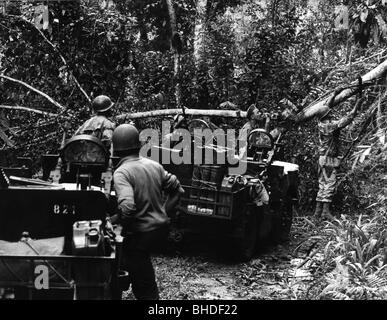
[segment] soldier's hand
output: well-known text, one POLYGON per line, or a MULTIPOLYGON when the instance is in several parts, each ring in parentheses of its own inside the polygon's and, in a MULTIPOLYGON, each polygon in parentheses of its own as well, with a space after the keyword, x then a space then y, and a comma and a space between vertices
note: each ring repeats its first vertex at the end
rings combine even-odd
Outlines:
POLYGON ((110 217, 107 217, 105 223, 105 230, 107 234, 114 237, 115 236, 114 229, 114 228, 111 222, 110 217))

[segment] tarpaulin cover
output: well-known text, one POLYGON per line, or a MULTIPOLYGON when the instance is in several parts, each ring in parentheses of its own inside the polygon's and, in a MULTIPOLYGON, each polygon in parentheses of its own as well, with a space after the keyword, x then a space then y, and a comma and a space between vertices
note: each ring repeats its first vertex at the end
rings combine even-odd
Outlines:
MULTIPOLYGON (((32 267, 30 261, 31 260, 21 259, 8 259, 3 256, 57 256, 63 254, 64 242, 64 237, 53 238, 36 240, 28 240, 28 244, 22 241, 16 242, 11 242, 0 240, 0 282, 5 281, 28 281, 31 273, 34 269, 35 265, 40 265, 44 264, 48 266, 46 262, 42 260, 34 260, 34 265, 32 267)), ((51 275, 53 270, 48 267, 51 275)))

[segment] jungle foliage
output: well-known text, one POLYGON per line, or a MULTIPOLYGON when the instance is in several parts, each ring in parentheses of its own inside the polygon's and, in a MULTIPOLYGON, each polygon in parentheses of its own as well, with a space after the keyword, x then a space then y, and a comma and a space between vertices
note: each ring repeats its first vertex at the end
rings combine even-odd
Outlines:
MULTIPOLYGON (((173 0, 181 43, 181 71, 178 77, 174 77, 173 52, 171 48, 171 27, 165 0, 105 1, 75 0, 49 3, 49 28, 38 30, 33 22, 35 5, 30 1, 4 2, 4 10, 0 17, 0 74, 20 82, 0 78, 0 147, 18 155, 31 156, 38 162, 40 153, 57 152, 63 131, 69 136, 90 114, 90 99, 99 94, 108 94, 116 103, 118 113, 177 107, 174 89, 177 82, 181 85, 183 105, 188 108, 219 108, 220 103, 230 101, 245 111, 253 102, 264 112, 281 111, 280 100, 287 97, 300 109, 328 95, 338 86, 345 86, 386 59, 387 23, 387 5, 385 1, 354 0, 345 2, 348 9, 348 28, 337 28, 335 21, 338 13, 335 9, 342 1, 212 0, 206 1, 203 41, 204 47, 202 58, 205 66, 198 71, 195 67, 194 44, 197 19, 197 0, 173 0), (51 97, 57 104, 35 91, 29 89, 26 84, 51 97)), ((368 193, 363 190, 370 176, 385 182, 385 170, 375 171, 385 160, 386 110, 386 95, 385 82, 381 81, 365 90, 366 101, 359 117, 342 137, 345 146, 349 146, 358 133, 365 119, 370 117, 371 121, 364 135, 358 142, 364 148, 354 148, 344 165, 336 205, 344 213, 353 212, 354 208, 367 208, 366 215, 381 208, 386 202, 380 192, 368 193), (370 171, 364 177, 360 168, 370 171)), ((286 134, 286 160, 294 160, 300 165, 301 179, 299 214, 311 210, 316 191, 317 159, 316 153, 317 135, 314 120, 286 134)), ((368 275, 381 266, 373 264, 373 257, 379 255, 383 245, 367 234, 356 242, 353 225, 345 220, 339 230, 332 227, 328 233, 336 236, 335 241, 350 237, 352 243, 326 247, 327 254, 345 257, 346 261, 355 264, 353 268, 341 260, 346 267, 337 272, 357 272, 363 280, 375 285, 375 279, 368 275), (358 258, 363 269, 357 269, 358 258)), ((370 294, 368 289, 346 289, 337 285, 323 291, 322 296, 362 298, 370 294)), ((136 122, 139 127, 158 127, 162 119, 147 119, 136 122)), ((338 118, 343 115, 352 107, 353 99, 337 107, 335 113, 338 118)), ((240 126, 244 120, 228 121, 229 126, 240 126)), ((333 260, 327 256, 331 269, 335 267, 333 260)), ((365 225, 361 220, 357 225, 362 229, 365 225)), ((385 221, 377 220, 385 227, 385 221)))

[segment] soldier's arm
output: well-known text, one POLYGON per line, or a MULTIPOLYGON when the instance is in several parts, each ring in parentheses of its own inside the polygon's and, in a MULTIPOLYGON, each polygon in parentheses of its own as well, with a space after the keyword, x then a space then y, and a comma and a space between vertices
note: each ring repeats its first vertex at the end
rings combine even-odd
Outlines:
POLYGON ((102 136, 102 140, 109 140, 111 141, 113 134, 114 130, 116 127, 116 125, 114 123, 109 121, 105 121, 103 127, 102 136))
POLYGON ((111 141, 112 139, 114 129, 108 128, 110 129, 105 129, 103 132, 102 136, 102 140, 107 140, 111 141))
POLYGON ((354 107, 347 116, 346 116, 339 120, 338 125, 339 129, 343 128, 352 122, 356 115, 358 110, 361 106, 363 101, 362 91, 363 91, 362 83, 362 79, 359 75, 358 78, 358 83, 359 91, 358 93, 357 100, 354 107))
POLYGON ((102 142, 108 150, 110 150, 112 142, 113 130, 109 129, 105 129, 102 134, 101 142, 102 140, 102 142))
POLYGON ((110 150, 112 138, 115 127, 116 126, 112 123, 107 123, 109 124, 105 124, 105 126, 102 132, 101 140, 107 148, 109 150, 110 150))
POLYGON ((115 172, 114 177, 114 182, 115 190, 117 198, 118 206, 118 213, 112 216, 111 219, 112 224, 119 223, 123 225, 130 223, 133 218, 134 214, 136 211, 136 207, 134 199, 134 193, 133 188, 123 173, 119 172, 115 172))
POLYGON ((179 181, 176 176, 169 173, 162 168, 163 172, 163 189, 168 195, 167 199, 164 205, 167 214, 170 214, 174 208, 175 208, 179 201, 181 194, 183 194, 184 190, 181 186, 179 181))

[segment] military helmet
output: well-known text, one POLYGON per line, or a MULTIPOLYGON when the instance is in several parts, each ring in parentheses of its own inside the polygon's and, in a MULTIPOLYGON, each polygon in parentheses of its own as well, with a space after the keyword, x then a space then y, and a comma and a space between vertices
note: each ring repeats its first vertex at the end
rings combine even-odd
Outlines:
POLYGON ((114 104, 108 96, 104 95, 99 95, 93 100, 92 105, 93 110, 98 113, 99 112, 104 112, 110 109, 114 104))
POLYGON ((139 138, 139 133, 136 127, 130 124, 121 124, 114 130, 112 138, 113 152, 122 151, 127 151, 137 149, 139 149, 141 146, 139 138))

